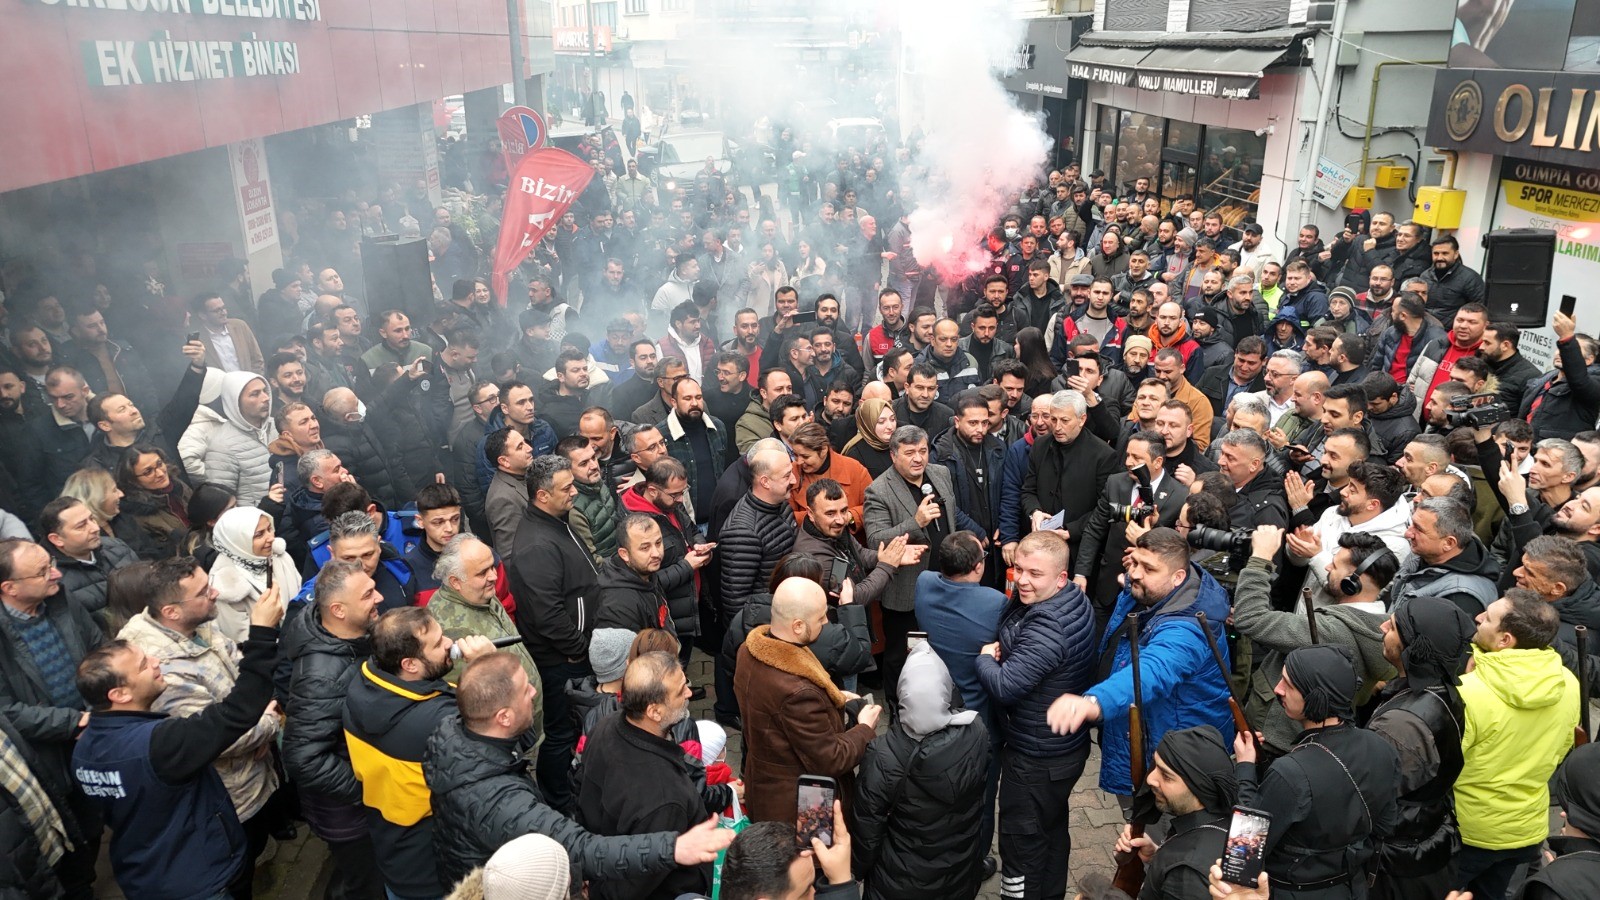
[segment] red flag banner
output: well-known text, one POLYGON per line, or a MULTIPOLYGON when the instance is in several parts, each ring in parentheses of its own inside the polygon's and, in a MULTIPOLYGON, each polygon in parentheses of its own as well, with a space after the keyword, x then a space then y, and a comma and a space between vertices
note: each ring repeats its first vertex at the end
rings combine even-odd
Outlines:
POLYGON ((509 180, 501 229, 495 251, 493 273, 493 289, 502 306, 507 300, 508 274, 519 265, 535 245, 551 230, 586 187, 596 172, 591 166, 566 151, 548 146, 523 156, 509 180))

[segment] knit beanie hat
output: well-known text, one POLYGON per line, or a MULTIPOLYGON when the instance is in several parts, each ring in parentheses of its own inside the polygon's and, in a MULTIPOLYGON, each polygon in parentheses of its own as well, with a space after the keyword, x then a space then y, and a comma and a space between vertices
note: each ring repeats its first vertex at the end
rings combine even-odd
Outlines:
POLYGON ((602 684, 619 680, 623 677, 628 663, 628 654, 635 637, 635 632, 626 629, 608 628, 595 629, 591 638, 590 649, 590 662, 598 684, 602 684))
POLYGON ((1125 338, 1123 345, 1125 350, 1143 347, 1147 354, 1153 352, 1153 344, 1148 337, 1141 335, 1131 335, 1125 338))
POLYGON ((1185 245, 1191 248, 1194 247, 1198 240, 1198 234, 1191 228, 1186 227, 1179 231, 1178 236, 1184 241, 1185 245))
POLYGON ((501 847, 484 866, 483 885, 484 900, 566 900, 570 889, 570 865, 567 851, 554 840, 542 834, 532 833, 515 838, 501 847))

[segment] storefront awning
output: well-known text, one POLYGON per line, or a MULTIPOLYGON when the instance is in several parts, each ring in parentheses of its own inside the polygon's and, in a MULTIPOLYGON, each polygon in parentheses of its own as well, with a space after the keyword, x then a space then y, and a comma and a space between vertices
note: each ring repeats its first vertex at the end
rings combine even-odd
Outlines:
POLYGON ((1231 33, 1224 35, 1090 32, 1067 56, 1074 77, 1097 82, 1164 92, 1238 99, 1253 98, 1264 71, 1294 51, 1299 32, 1279 31, 1249 34, 1231 33))

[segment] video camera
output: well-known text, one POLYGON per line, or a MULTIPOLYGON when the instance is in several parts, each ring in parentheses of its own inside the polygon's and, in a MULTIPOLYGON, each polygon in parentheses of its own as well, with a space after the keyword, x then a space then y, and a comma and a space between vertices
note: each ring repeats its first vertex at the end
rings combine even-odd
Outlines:
POLYGON ((1228 553, 1230 570, 1242 570, 1252 551, 1252 530, 1243 528, 1226 530, 1200 525, 1192 525, 1188 535, 1188 542, 1192 549, 1228 553))
POLYGON ((1455 398, 1450 401, 1450 408, 1446 413, 1446 420, 1451 429, 1459 427, 1478 428, 1490 427, 1510 418, 1511 412, 1507 405, 1499 401, 1497 393, 1480 393, 1455 398))

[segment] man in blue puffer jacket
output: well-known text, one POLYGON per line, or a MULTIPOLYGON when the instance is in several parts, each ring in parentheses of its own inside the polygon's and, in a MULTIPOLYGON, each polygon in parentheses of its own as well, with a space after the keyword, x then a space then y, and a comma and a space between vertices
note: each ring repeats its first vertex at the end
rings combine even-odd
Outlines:
POLYGON ((1006 745, 1002 753, 998 809, 1003 880, 1006 896, 1023 900, 1059 900, 1066 891, 1071 838, 1068 826, 1069 800, 1090 753, 1087 733, 1053 733, 1045 717, 1054 698, 1086 691, 1093 681, 1095 615, 1088 599, 1069 579, 1067 543, 1054 532, 1034 532, 1017 543, 1012 560, 1016 594, 1001 616, 997 642, 983 646, 977 657, 977 676, 1000 716, 1006 745))
MULTIPOLYGON (((1188 543, 1174 529, 1156 528, 1139 537, 1126 568, 1126 584, 1117 601, 1100 648, 1100 682, 1079 695, 1065 694, 1055 701, 1049 712, 1049 725, 1058 734, 1078 734, 1087 724, 1100 723, 1102 756, 1099 788, 1118 797, 1128 811, 1134 786, 1131 782, 1128 709, 1133 697, 1129 635, 1133 619, 1138 618, 1142 692, 1141 713, 1146 771, 1150 769, 1154 750, 1168 731, 1204 725, 1216 726, 1230 745, 1234 732, 1228 702, 1229 690, 1194 613, 1204 611, 1215 633, 1229 613, 1228 593, 1212 576, 1190 563, 1188 543)), ((1227 644, 1219 643, 1226 662, 1227 644)))

